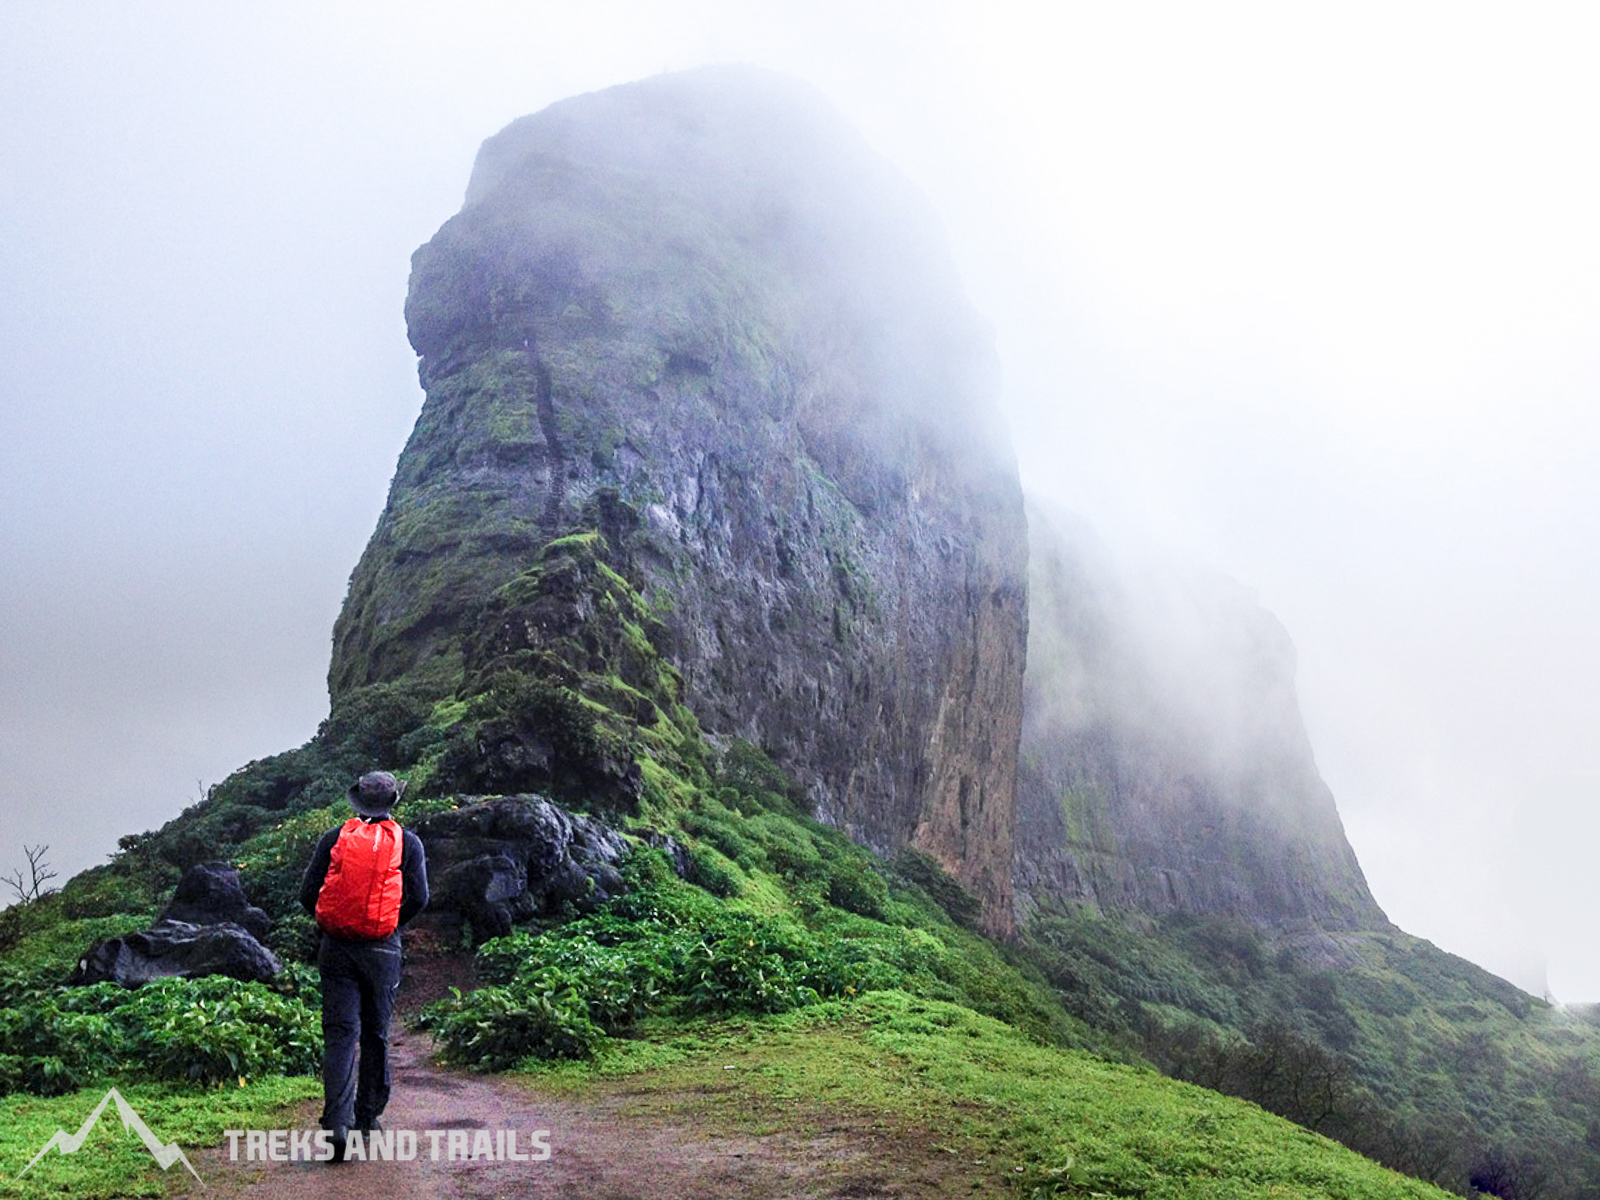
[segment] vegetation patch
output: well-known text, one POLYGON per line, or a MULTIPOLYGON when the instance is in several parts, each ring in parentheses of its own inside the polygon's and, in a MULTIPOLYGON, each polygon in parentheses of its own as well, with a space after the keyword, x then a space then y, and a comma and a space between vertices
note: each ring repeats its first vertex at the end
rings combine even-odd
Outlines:
POLYGON ((0 1017, 0 1091, 55 1095, 101 1082, 155 1079, 207 1083, 316 1071, 320 1063, 322 1046, 315 972, 303 969, 286 974, 283 993, 260 984, 216 976, 197 980, 159 979, 132 990, 108 983, 72 988, 26 986, 13 980, 7 987, 0 1017))
POLYGON ((1442 1199, 1448 1193, 1396 1174, 1252 1105, 1083 1052, 1040 1044, 1009 1026, 962 1007, 889 990, 820 1004, 785 1014, 707 1024, 669 1022, 652 1025, 650 1048, 603 1056, 583 1066, 540 1065, 530 1076, 534 1087, 593 1095, 615 1091, 628 1097, 630 1114, 687 1116, 707 1129, 735 1129, 755 1135, 853 1128, 874 1134, 874 1145, 892 1144, 894 1132, 916 1131, 915 1141, 886 1158, 883 1167, 909 1175, 929 1158, 961 1165, 972 1190, 1017 1197, 1138 1196, 1159 1200, 1301 1196, 1357 1200, 1442 1199))
MULTIPOLYGON (((0 1097, 0 1197, 19 1200, 54 1200, 65 1195, 80 1200, 119 1200, 126 1197, 157 1197, 167 1194, 171 1172, 184 1173, 180 1163, 165 1175, 136 1136, 124 1132, 114 1110, 105 1111, 80 1152, 65 1157, 51 1151, 20 1179, 19 1173, 59 1129, 74 1134, 104 1096, 105 1086, 98 1085, 47 1098, 23 1094, 0 1097)), ((306 1075, 277 1075, 220 1085, 117 1083, 120 1093, 160 1139, 188 1146, 223 1144, 225 1130, 282 1127, 282 1109, 293 1102, 321 1095, 321 1081, 306 1075)))

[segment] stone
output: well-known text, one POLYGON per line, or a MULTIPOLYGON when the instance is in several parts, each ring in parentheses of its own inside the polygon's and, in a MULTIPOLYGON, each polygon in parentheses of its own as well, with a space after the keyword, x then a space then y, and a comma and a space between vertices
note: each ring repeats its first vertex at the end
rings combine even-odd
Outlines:
POLYGON ((73 986, 109 981, 131 988, 160 977, 176 976, 190 978, 220 974, 247 981, 270 982, 282 968, 279 960, 242 926, 229 922, 200 925, 178 920, 160 920, 148 930, 97 941, 80 960, 69 981, 73 986))
POLYGON ((421 818, 411 827, 423 841, 427 853, 432 894, 429 910, 454 912, 471 926, 476 941, 508 934, 516 923, 573 909, 586 913, 625 889, 618 867, 631 848, 626 838, 597 819, 570 812, 542 796, 528 794, 481 799, 421 818))
POLYGON ((250 904, 241 887, 238 868, 228 863, 210 862, 192 865, 182 876, 170 900, 157 921, 175 921, 206 925, 228 922, 241 926, 258 939, 266 937, 272 920, 265 911, 250 904))
POLYGON ((69 981, 73 985, 112 981, 131 988, 155 978, 175 976, 190 978, 222 973, 242 980, 271 981, 281 969, 281 962, 257 940, 266 936, 272 922, 267 912, 250 904, 240 885, 238 869, 227 862, 197 863, 186 870, 167 905, 149 930, 98 940, 81 957, 69 981))

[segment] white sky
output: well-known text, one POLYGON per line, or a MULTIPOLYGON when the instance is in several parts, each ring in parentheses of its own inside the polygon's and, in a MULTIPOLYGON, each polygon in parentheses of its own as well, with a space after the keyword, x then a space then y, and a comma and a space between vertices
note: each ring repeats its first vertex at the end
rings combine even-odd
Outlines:
POLYGON ((323 716, 330 627, 421 399, 401 315, 410 252, 458 208, 477 143, 512 119, 564 96, 703 61, 751 61, 811 79, 933 198, 976 303, 995 323, 1025 482, 1096 521, 1112 541, 1154 540, 1254 585, 1300 646, 1302 702, 1319 759, 1376 896, 1397 923, 1539 991, 1600 1000, 1600 874, 1588 865, 1600 841, 1600 555, 1594 554, 1600 503, 1600 25, 1590 6, 879 3, 79 4, 0 2, 0 872, 21 864, 23 843, 48 842, 62 875, 105 858, 122 832, 156 826, 244 761, 300 744, 323 716))

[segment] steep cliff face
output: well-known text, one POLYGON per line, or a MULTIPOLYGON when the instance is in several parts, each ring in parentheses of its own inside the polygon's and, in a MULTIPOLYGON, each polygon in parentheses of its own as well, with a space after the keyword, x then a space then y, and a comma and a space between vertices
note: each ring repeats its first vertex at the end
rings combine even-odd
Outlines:
POLYGON ((1326 929, 1382 929, 1389 924, 1372 898, 1311 752, 1294 689, 1295 654, 1285 630, 1242 588, 1219 576, 1176 568, 1119 562, 1083 523, 1030 506, 1030 635, 1018 801, 1017 898, 1022 916, 1061 899, 1089 902, 1105 910, 1235 916, 1275 927, 1311 923, 1326 929))
POLYGON ((497 591, 531 565, 552 539, 598 529, 611 556, 649 604, 688 705, 706 731, 756 741, 807 787, 821 815, 881 852, 911 844, 934 855, 983 901, 992 930, 1009 927, 1016 760, 1026 639, 1026 530, 1012 453, 994 414, 995 360, 990 333, 968 306, 926 204, 808 88, 757 71, 709 68, 583 95, 516 122, 483 145, 461 213, 415 254, 406 316, 427 398, 337 625, 329 684, 335 700, 367 685, 404 679, 446 697, 483 663, 479 628, 497 591))

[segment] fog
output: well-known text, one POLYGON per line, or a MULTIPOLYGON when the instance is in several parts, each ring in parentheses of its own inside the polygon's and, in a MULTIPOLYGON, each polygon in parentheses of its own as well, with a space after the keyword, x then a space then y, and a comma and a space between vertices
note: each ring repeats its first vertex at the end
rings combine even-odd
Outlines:
POLYGON ((1207 6, 814 3, 415 5, 5 4, 0 20, 0 873, 41 842, 63 877, 109 855, 119 834, 159 825, 242 762, 304 742, 325 712, 329 630, 421 399, 401 314, 410 253, 459 208, 478 143, 514 119, 568 95, 708 61, 755 62, 813 82, 932 200, 975 304, 994 324, 1005 376, 1006 411, 1028 488, 1091 521, 1109 543, 1184 558, 1253 587, 1294 638, 1309 736, 1375 895, 1395 922, 1522 984, 1567 1000, 1600 999, 1590 852, 1600 831, 1600 556, 1593 551, 1600 503, 1600 224, 1596 19, 1582 6, 1480 10, 1448 5, 1207 6))

